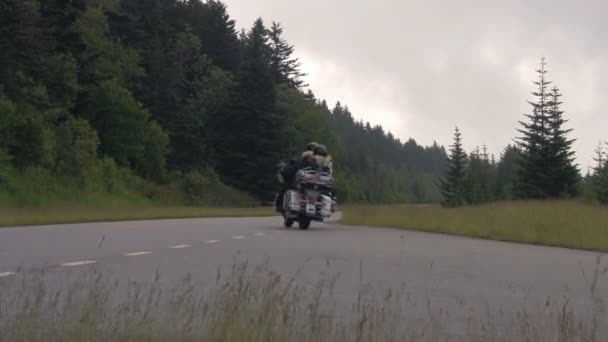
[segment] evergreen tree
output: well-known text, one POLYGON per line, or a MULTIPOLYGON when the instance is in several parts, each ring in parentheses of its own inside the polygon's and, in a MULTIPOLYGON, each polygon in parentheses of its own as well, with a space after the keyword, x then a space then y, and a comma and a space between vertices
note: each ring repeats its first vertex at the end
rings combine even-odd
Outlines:
POLYGON ((465 195, 465 182, 467 157, 465 152, 462 147, 462 138, 459 129, 456 127, 454 135, 454 143, 450 147, 450 154, 448 160, 448 168, 441 182, 440 187, 443 198, 442 205, 448 207, 454 207, 463 205, 466 201, 465 195))
POLYGON ((521 158, 518 159, 519 166, 517 170, 517 192, 519 198, 546 198, 550 196, 552 188, 554 187, 551 172, 551 141, 552 137, 551 126, 551 100, 548 87, 551 83, 547 77, 546 63, 543 57, 540 68, 536 72, 538 76, 538 80, 533 82, 538 88, 531 94, 537 99, 534 101, 528 101, 532 108, 532 114, 525 114, 527 122, 520 121, 522 128, 517 130, 523 135, 518 140, 518 146, 522 153, 521 158))
POLYGON ((550 134, 549 141, 549 168, 551 182, 547 191, 548 196, 553 198, 567 196, 577 196, 579 191, 578 185, 581 180, 579 170, 575 164, 574 158, 575 152, 571 150, 575 139, 568 139, 567 135, 573 130, 571 129, 564 129, 563 125, 568 121, 563 118, 563 112, 560 108, 562 103, 560 100, 561 94, 557 87, 553 87, 550 94, 550 100, 548 105, 550 134))
POLYGON ((274 195, 276 185, 274 174, 276 164, 285 154, 286 143, 284 134, 285 128, 285 118, 277 114, 275 109, 276 93, 273 80, 268 65, 269 48, 267 31, 262 20, 258 19, 248 33, 244 49, 244 59, 237 75, 236 102, 233 109, 220 117, 215 118, 214 131, 216 152, 218 167, 223 178, 227 183, 256 195, 264 200, 271 201, 274 195))
POLYGON ((481 151, 478 146, 475 151, 471 153, 467 163, 466 172, 466 191, 465 189, 467 203, 472 204, 478 204, 487 202, 494 199, 492 188, 495 181, 495 168, 490 162, 486 146, 484 145, 481 151))
POLYGON ((273 22, 272 26, 269 31, 270 47, 270 55, 271 71, 275 82, 285 84, 292 88, 301 88, 306 86, 302 78, 307 74, 300 72, 301 64, 297 58, 293 58, 294 47, 291 45, 282 37, 283 29, 279 23, 273 22))
POLYGON ((485 202, 484 190, 483 189, 484 184, 483 173, 484 172, 482 159, 478 146, 476 150, 470 153, 466 164, 465 181, 465 190, 464 190, 466 202, 468 204, 477 204, 485 202))
POLYGON ((190 6, 199 7, 199 11, 196 11, 188 9, 184 16, 190 15, 189 25, 201 40, 202 53, 208 56, 215 65, 226 71, 236 72, 239 65, 239 46, 237 33, 235 27, 235 22, 228 14, 226 5, 222 2, 217 0, 209 0, 203 3, 198 0, 189 0, 190 6))
POLYGON ((501 200, 511 200, 516 198, 516 192, 517 170, 519 163, 518 159, 520 158, 521 154, 518 148, 512 145, 508 145, 501 154, 501 157, 496 167, 495 198, 501 200))
MULTIPOLYGON (((600 143, 595 151, 596 155, 594 159, 596 161, 596 165, 594 169, 593 182, 593 189, 597 199, 604 204, 608 204, 608 159, 607 154, 600 143)), ((606 144, 608 145, 608 141, 606 144)))
POLYGON ((606 153, 604 150, 602 142, 600 141, 594 152, 595 154, 594 158, 593 158, 596 163, 596 165, 593 170, 595 174, 599 173, 606 163, 607 162, 606 153))
POLYGON ((102 7, 89 7, 74 23, 70 30, 77 34, 82 44, 81 48, 73 53, 81 66, 80 73, 80 82, 84 85, 96 86, 103 81, 116 78, 123 86, 130 88, 146 74, 139 64, 139 55, 137 51, 124 46, 114 39, 111 35, 108 20, 102 7))
POLYGON ((199 169, 210 164, 211 149, 209 139, 208 124, 209 116, 217 113, 227 101, 218 98, 217 92, 228 95, 231 82, 206 56, 201 54, 201 43, 197 36, 187 30, 176 35, 172 50, 170 54, 172 62, 171 67, 172 72, 166 80, 168 86, 165 95, 164 106, 168 111, 162 112, 159 118, 161 123, 168 131, 170 135, 172 152, 170 161, 171 167, 183 170, 199 169))

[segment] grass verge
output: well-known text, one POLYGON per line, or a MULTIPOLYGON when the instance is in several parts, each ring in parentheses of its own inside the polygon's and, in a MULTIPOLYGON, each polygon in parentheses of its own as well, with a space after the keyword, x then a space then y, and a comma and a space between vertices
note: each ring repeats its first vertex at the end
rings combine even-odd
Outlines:
POLYGON ((348 206, 343 209, 344 215, 341 222, 350 225, 389 227, 504 241, 608 252, 608 208, 576 201, 523 201, 521 202, 501 202, 483 205, 448 209, 437 206, 348 206))
POLYGON ((122 221, 152 219, 191 218, 216 217, 260 217, 274 215, 273 208, 263 207, 239 208, 227 208, 172 206, 127 206, 118 207, 80 207, 76 206, 48 207, 0 208, 0 227, 35 225, 77 223, 111 221, 122 221))
POLYGON ((151 283, 120 283, 95 270, 56 287, 45 282, 44 275, 34 278, 14 279, 10 282, 0 282, 0 341, 143 341, 294 342, 315 341, 322 342, 371 341, 458 341, 489 342, 525 341, 544 342, 587 342, 602 341, 606 319, 604 312, 598 308, 602 301, 591 297, 586 311, 574 310, 568 299, 540 298, 538 303, 522 303, 521 309, 505 310, 499 307, 471 305, 456 298, 454 311, 445 310, 445 300, 438 307, 425 298, 413 299, 405 288, 381 290, 367 284, 361 284, 361 290, 341 311, 336 303, 335 284, 339 276, 322 273, 316 281, 302 287, 294 278, 284 277, 265 265, 251 267, 246 263, 236 263, 228 273, 218 270, 217 283, 206 288, 188 277, 168 292, 162 287, 159 274, 151 283))

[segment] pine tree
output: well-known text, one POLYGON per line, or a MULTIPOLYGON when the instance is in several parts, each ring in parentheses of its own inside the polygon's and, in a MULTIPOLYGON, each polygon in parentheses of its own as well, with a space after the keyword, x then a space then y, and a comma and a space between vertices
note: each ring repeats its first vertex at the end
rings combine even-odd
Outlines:
POLYGON ((564 112, 560 109, 561 103, 560 98, 562 95, 557 87, 553 87, 550 94, 550 99, 548 107, 550 132, 549 151, 549 168, 551 180, 550 186, 547 191, 548 195, 553 198, 578 195, 578 185, 580 181, 580 174, 575 162, 575 152, 571 150, 575 139, 568 139, 567 135, 573 130, 571 129, 564 129, 563 126, 567 121, 563 117, 564 112))
POLYGON ((466 158, 467 159, 466 153, 462 147, 462 141, 461 134, 458 128, 456 127, 454 135, 454 143, 450 147, 450 154, 448 160, 448 168, 440 184, 440 189, 443 196, 442 206, 453 207, 464 205, 466 200, 465 195, 466 158))
POLYGON ((279 23, 273 22, 272 26, 268 33, 270 41, 270 54, 271 72, 276 83, 281 83, 293 88, 301 88, 307 86, 301 78, 307 75, 300 71, 301 64, 297 58, 293 58, 294 46, 288 44, 288 42, 282 37, 283 29, 279 23))
POLYGON ((465 199, 468 204, 478 204, 483 202, 486 200, 484 194, 484 174, 482 156, 478 146, 469 156, 466 164, 465 173, 465 199))
POLYGON ((226 71, 236 72, 239 65, 239 44, 234 20, 228 14, 227 7, 223 2, 216 0, 210 0, 203 2, 200 0, 189 0, 182 4, 177 1, 180 16, 198 37, 201 41, 201 52, 209 57, 214 65, 226 71))
POLYGON ((247 35, 244 48, 244 59, 237 75, 238 85, 236 91, 237 99, 232 110, 221 117, 216 117, 214 125, 214 133, 218 167, 224 180, 229 184, 253 194, 265 200, 272 200, 276 186, 274 177, 275 165, 285 154, 286 143, 284 134, 285 128, 285 117, 278 115, 275 109, 276 95, 274 83, 268 65, 268 36, 262 20, 258 18, 247 35))
MULTIPOLYGON (((594 159, 596 161, 596 165, 594 169, 593 182, 593 189, 597 199, 604 204, 608 204, 608 157, 606 152, 603 148, 601 142, 595 150, 596 155, 594 159)), ((606 144, 608 145, 608 141, 606 144)))
POLYGON ((599 173, 605 164, 606 162, 606 152, 604 151, 602 142, 600 141, 594 152, 595 153, 594 160, 596 162, 596 166, 593 168, 594 174, 595 174, 599 173))
POLYGON ((515 188, 518 174, 517 170, 519 164, 518 159, 520 158, 521 154, 518 148, 512 145, 508 145, 501 154, 501 157, 497 165, 495 187, 495 198, 502 200, 511 200, 516 197, 515 188))
POLYGON ((551 141, 551 132, 550 121, 551 117, 550 104, 551 101, 548 87, 551 83, 547 78, 546 62, 543 57, 540 68, 536 72, 538 76, 538 80, 533 82, 538 88, 531 94, 536 98, 536 101, 528 101, 532 108, 532 114, 525 114, 527 122, 520 121, 522 128, 517 130, 523 135, 518 140, 518 146, 522 153, 521 158, 517 159, 519 164, 516 184, 518 197, 523 198, 546 198, 551 195, 552 181, 550 165, 551 141))

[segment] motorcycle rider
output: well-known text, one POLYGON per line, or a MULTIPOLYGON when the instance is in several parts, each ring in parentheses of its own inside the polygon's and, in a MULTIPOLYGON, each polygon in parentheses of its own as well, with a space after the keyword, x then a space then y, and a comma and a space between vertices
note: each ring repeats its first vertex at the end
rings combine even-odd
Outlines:
POLYGON ((288 165, 283 163, 279 165, 279 180, 282 184, 275 203, 277 211, 282 212, 283 210, 283 201, 286 191, 294 186, 295 176, 298 170, 318 164, 315 154, 315 150, 320 146, 323 146, 315 142, 310 142, 307 146, 305 150, 301 155, 300 160, 291 160, 288 165))

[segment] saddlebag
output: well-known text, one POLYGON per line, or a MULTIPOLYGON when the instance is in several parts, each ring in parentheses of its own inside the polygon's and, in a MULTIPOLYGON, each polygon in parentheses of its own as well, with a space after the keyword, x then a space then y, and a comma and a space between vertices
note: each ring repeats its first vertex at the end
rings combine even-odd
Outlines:
POLYGON ((284 201, 284 209, 291 211, 299 211, 301 207, 300 202, 300 196, 298 192, 294 190, 287 190, 285 194, 284 201))

